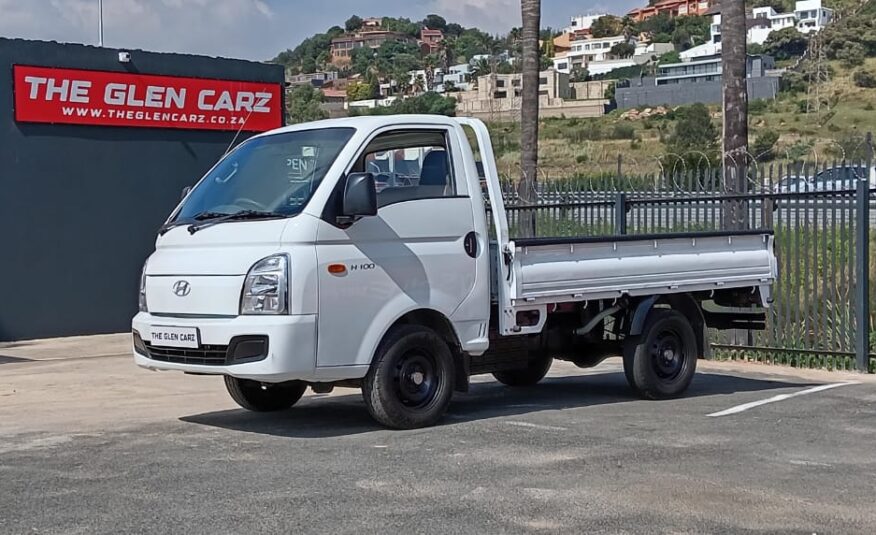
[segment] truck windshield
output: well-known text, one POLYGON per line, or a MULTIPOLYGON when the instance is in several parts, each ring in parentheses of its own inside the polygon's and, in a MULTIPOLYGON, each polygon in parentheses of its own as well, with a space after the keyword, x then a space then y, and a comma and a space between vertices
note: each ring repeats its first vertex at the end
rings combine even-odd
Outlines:
POLYGON ((328 128, 277 134, 255 138, 242 144, 219 163, 192 191, 174 219, 176 223, 247 213, 272 213, 278 216, 293 216, 299 214, 307 204, 342 149, 355 131, 350 128, 328 128))

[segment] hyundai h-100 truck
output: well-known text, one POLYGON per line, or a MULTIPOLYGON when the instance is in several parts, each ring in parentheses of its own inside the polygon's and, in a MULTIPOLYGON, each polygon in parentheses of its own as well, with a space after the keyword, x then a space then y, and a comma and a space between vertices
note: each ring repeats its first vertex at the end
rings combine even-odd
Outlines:
POLYGON ((472 375, 487 374, 512 387, 534 385, 544 378, 555 358, 586 368, 595 366, 609 356, 621 354, 628 383, 643 398, 660 399, 682 395, 691 383, 698 359, 706 354, 708 328, 762 329, 777 269, 770 232, 703 232, 632 236, 511 238, 489 134, 483 122, 470 119, 410 115, 338 119, 286 127, 250 138, 225 156, 191 189, 160 230, 155 252, 146 261, 141 278, 138 315, 132 320, 135 364, 148 369, 223 376, 229 394, 241 407, 255 411, 289 410, 309 388, 324 393, 337 386, 361 388, 370 415, 390 428, 416 428, 436 424, 444 414, 455 391, 466 391, 472 375))

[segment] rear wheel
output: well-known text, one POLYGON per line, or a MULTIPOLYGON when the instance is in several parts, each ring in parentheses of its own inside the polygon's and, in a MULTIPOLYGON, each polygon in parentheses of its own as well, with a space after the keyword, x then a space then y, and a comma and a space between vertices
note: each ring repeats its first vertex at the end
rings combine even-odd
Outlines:
POLYGON ((687 390, 695 373, 698 355, 695 333, 687 318, 677 311, 664 309, 655 309, 649 315, 641 335, 629 339, 625 342, 623 359, 625 375, 631 387, 643 397, 650 399, 666 399, 680 396, 687 390))
POLYGON ((445 413, 450 402, 454 385, 454 363, 451 351, 447 344, 437 333, 423 326, 402 325, 391 330, 380 345, 371 368, 363 383, 363 396, 369 411, 373 418, 387 427, 399 429, 411 429, 431 426, 438 422, 445 413))
POLYGON ((228 391, 234 401, 243 408, 255 412, 271 412, 289 409, 302 397, 306 389, 306 383, 295 381, 275 384, 263 383, 256 381, 241 379, 225 375, 225 384, 228 391))
POLYGON ((553 358, 543 353, 538 353, 535 357, 530 360, 526 368, 494 372, 493 375, 498 381, 505 385, 513 387, 521 387, 532 386, 540 382, 547 374, 553 362, 553 358))

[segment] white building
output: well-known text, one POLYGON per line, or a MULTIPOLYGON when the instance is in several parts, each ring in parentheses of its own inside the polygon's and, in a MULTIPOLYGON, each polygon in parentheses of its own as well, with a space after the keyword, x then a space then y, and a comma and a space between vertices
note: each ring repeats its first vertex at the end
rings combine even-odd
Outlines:
MULTIPOLYGON (((778 13, 771 7, 754 8, 752 11, 753 23, 748 31, 748 42, 754 44, 764 44, 772 32, 796 26, 799 31, 806 34, 820 31, 833 20, 833 10, 822 6, 822 0, 803 0, 797 2, 795 11, 791 13, 778 13)), ((717 14, 713 16, 711 30, 712 43, 719 43, 721 39, 721 15, 717 14)))
POLYGON ((800 32, 806 34, 819 31, 829 24, 833 20, 834 10, 823 7, 822 0, 803 0, 796 3, 795 13, 797 20, 797 27, 800 32))
MULTIPOLYGON (((833 10, 822 6, 822 0, 804 0, 796 2, 795 12, 790 13, 778 13, 771 7, 753 8, 752 13, 752 19, 747 35, 748 44, 764 44, 772 32, 788 28, 795 27, 802 33, 806 34, 820 31, 833 20, 833 10)), ((711 35, 711 42, 698 46, 681 53, 682 59, 687 60, 721 54, 721 27, 722 19, 720 14, 715 14, 713 19, 710 31, 711 35)))
MULTIPOLYGON (((587 68, 591 63, 620 59, 611 53, 612 47, 628 41, 625 36, 619 36, 579 40, 571 42, 571 50, 564 55, 553 58, 554 70, 568 74, 573 70, 581 68, 587 68)), ((630 42, 635 45, 636 41, 634 37, 630 42)))
POLYGON ((470 64, 466 63, 462 64, 451 66, 448 73, 443 75, 442 85, 435 90, 443 93, 445 89, 444 84, 452 83, 455 89, 462 91, 466 91, 472 88, 470 83, 472 70, 470 64))
POLYGON ((620 36, 606 39, 591 39, 573 42, 572 50, 564 56, 557 57, 553 59, 555 71, 568 73, 577 68, 586 68, 590 76, 598 76, 606 74, 616 69, 645 64, 653 59, 673 50, 674 46, 670 43, 636 44, 633 39, 632 43, 637 45, 633 56, 628 58, 619 58, 611 53, 611 48, 617 44, 624 42, 624 38, 620 36), (611 45, 606 49, 606 43, 611 45), (597 42, 602 43, 593 47, 597 42))
POLYGON ((594 22, 600 18, 606 16, 606 14, 597 14, 593 15, 580 15, 571 17, 570 25, 562 30, 563 33, 571 33, 590 30, 594 22))

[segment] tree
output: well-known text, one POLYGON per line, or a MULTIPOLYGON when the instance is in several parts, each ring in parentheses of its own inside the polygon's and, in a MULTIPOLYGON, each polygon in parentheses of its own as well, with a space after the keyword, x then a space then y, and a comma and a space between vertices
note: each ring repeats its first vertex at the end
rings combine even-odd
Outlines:
POLYGON ((491 75, 492 69, 488 60, 484 58, 481 58, 472 65, 471 69, 471 73, 474 80, 477 81, 477 79, 481 77, 491 75))
POLYGON ((571 70, 570 79, 571 82, 586 82, 589 77, 589 73, 587 69, 579 66, 575 67, 571 70))
POLYGON ((679 170, 678 167, 689 169, 701 169, 715 164, 714 157, 719 145, 719 131, 712 121, 708 107, 702 104, 695 104, 688 107, 679 108, 675 113, 678 119, 673 133, 667 142, 671 152, 675 155, 676 161, 670 163, 672 169, 679 170))
POLYGON ((436 29, 446 33, 448 26, 447 21, 442 17, 438 15, 434 14, 430 14, 425 17, 421 23, 424 26, 431 29, 436 29))
MULTIPOLYGON (((541 0, 521 0, 522 26, 521 38, 522 50, 522 91, 521 114, 521 167, 522 175, 518 190, 518 194, 523 202, 529 204, 534 201, 535 186, 537 182, 538 154, 539 106, 539 36, 541 13, 541 0)), ((535 236, 535 212, 521 214, 522 230, 523 236, 535 236)))
MULTIPOLYGON (((747 40, 746 9, 744 0, 722 0, 722 55, 724 98, 723 169, 725 187, 729 193, 747 191, 748 123, 747 56, 747 40)), ((725 210, 725 229, 737 229, 744 226, 745 209, 739 202, 731 202, 725 210)))
POLYGON ((808 46, 808 39, 794 27, 791 27, 771 32, 764 44, 764 52, 775 57, 777 59, 787 59, 802 56, 805 52, 808 46))
POLYGON ((660 65, 672 64, 681 63, 681 57, 679 52, 675 51, 671 51, 664 54, 659 57, 657 64, 660 65))
POLYGON ((771 130, 767 130, 759 134, 752 146, 752 155, 760 162, 768 162, 775 159, 775 147, 780 137, 778 132, 771 130))
POLYGON ((422 114, 454 116, 456 107, 456 100, 451 97, 445 97, 434 92, 428 92, 419 96, 396 100, 390 106, 358 111, 358 113, 366 115, 416 114, 422 114))
POLYGON ((328 112, 320 106, 324 100, 324 96, 322 92, 307 84, 293 88, 287 95, 287 110, 288 122, 291 124, 313 121, 328 118, 328 112))
POLYGON ((636 46, 631 43, 627 42, 623 42, 617 44, 612 47, 610 51, 612 55, 622 59, 626 59, 631 57, 635 54, 636 46))
POLYGON ((845 47, 836 53, 836 59, 841 60, 846 67, 849 68, 860 66, 864 64, 867 55, 867 51, 862 43, 855 42, 851 42, 845 47))
POLYGON ((349 101, 354 102, 352 101, 369 100, 375 98, 378 89, 371 83, 365 82, 355 82, 347 85, 346 93, 349 101))
POLYGON ((345 27, 346 31, 351 33, 361 29, 364 23, 363 19, 356 15, 352 15, 345 23, 345 27))
POLYGON ((591 33, 594 38, 603 38, 621 35, 624 27, 623 20, 619 17, 612 15, 606 15, 594 21, 591 27, 591 33))

